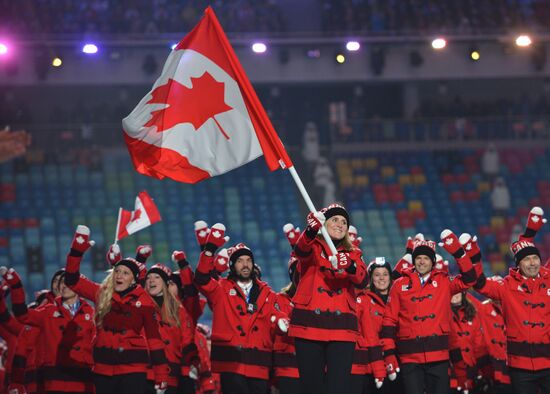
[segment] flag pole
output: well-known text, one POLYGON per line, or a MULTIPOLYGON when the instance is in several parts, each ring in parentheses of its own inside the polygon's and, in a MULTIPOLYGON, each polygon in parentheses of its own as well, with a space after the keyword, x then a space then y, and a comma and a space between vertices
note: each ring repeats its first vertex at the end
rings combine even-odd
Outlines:
POLYGON ((114 245, 117 245, 118 241, 118 235, 120 223, 121 217, 122 208, 119 208, 117 223, 115 231, 115 236, 114 245))
MULTIPOLYGON (((294 180, 301 194, 304 199, 309 210, 314 213, 318 211, 317 210, 314 205, 297 172, 293 166, 289 166, 288 169, 294 180)), ((324 226, 321 226, 321 232, 323 237, 330 249, 332 255, 336 256, 338 252, 335 247, 333 242, 324 226)), ((334 269, 337 267, 333 265, 334 269)))

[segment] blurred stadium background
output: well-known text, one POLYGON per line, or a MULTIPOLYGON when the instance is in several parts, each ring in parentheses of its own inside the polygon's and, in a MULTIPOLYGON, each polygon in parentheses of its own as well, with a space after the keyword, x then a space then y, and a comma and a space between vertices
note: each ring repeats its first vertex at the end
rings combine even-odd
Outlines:
MULTIPOLYGON (((133 170, 123 140, 120 122, 151 87, 173 45, 200 19, 205 6, 212 5, 318 208, 333 194, 349 209, 368 259, 384 255, 394 264, 404 253, 405 238, 420 231, 435 240, 443 228, 479 235, 487 272, 504 273, 511 262, 507 249, 531 206, 550 207, 550 83, 547 55, 550 21, 550 0, 451 1, 381 0, 366 1, 302 0, 177 1, 173 0, 24 0, 0 2, 0 127, 9 126, 0 136, 0 264, 16 267, 30 291, 46 287, 53 272, 63 265, 76 224, 88 224, 97 243, 83 267, 84 274, 101 281, 107 266, 104 255, 114 236, 118 207, 132 208, 137 192, 146 189, 158 204, 163 221, 120 242, 124 254, 133 256, 136 245, 150 243, 155 248, 150 261, 168 263, 172 249, 184 249, 194 262, 198 255, 193 230, 194 220, 225 223, 232 241, 250 244, 267 280, 277 290, 286 283, 289 247, 281 228, 288 222, 303 227, 306 209, 289 174, 282 171, 269 173, 262 158, 233 172, 192 186, 144 177, 133 170), (510 197, 509 204, 495 206, 492 196, 498 177, 504 181, 510 197)), ((544 257, 550 254, 550 232, 537 240, 544 257)))

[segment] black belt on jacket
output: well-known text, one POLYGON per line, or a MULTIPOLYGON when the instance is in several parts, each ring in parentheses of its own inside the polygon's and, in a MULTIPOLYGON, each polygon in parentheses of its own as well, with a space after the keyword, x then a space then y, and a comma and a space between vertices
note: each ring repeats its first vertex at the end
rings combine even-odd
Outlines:
POLYGON ((59 366, 53 367, 42 367, 38 369, 38 375, 41 380, 48 381, 59 380, 57 381, 78 382, 88 383, 93 381, 93 375, 90 368, 74 367, 63 367, 59 366))
POLYGON ((144 349, 118 349, 102 347, 98 347, 93 349, 93 355, 95 363, 99 363, 108 365, 129 364, 149 364, 150 362, 148 351, 144 349))
POLYGON ((274 367, 285 368, 298 368, 296 357, 294 353, 274 353, 273 361, 274 365, 274 367))
POLYGON ((312 310, 297 309, 295 308, 292 313, 291 322, 290 324, 299 326, 323 329, 336 329, 357 331, 357 316, 353 313, 348 313, 320 311, 320 309, 312 310))
POLYGON ((244 348, 240 346, 225 346, 212 344, 211 357, 211 361, 226 362, 232 362, 265 367, 271 367, 272 363, 272 353, 269 351, 264 351, 252 348, 244 348))
POLYGON ((448 342, 448 335, 435 335, 433 336, 426 336, 418 337, 414 339, 405 340, 401 340, 397 341, 397 346, 398 354, 410 354, 430 352, 439 351, 448 351, 449 347, 448 342))
POLYGON ((353 364, 360 365, 365 365, 369 364, 369 359, 368 350, 363 350, 355 349, 353 356, 353 364))
POLYGON ((526 357, 531 358, 550 358, 550 344, 542 343, 533 343, 523 342, 507 341, 507 353, 510 355, 526 357))

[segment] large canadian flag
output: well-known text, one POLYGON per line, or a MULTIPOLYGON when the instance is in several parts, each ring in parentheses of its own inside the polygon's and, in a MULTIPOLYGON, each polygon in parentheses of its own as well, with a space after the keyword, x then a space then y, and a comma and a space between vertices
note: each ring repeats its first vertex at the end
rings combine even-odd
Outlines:
POLYGON ((135 202, 135 206, 133 211, 128 211, 120 208, 117 232, 117 240, 120 240, 127 236, 147 227, 161 220, 161 216, 157 207, 153 200, 146 191, 142 191, 137 195, 135 202))
POLYGON ((123 121, 124 137, 137 172, 160 179, 168 177, 181 182, 192 183, 227 172, 251 161, 263 154, 270 170, 291 167, 292 163, 231 46, 212 9, 208 6, 201 21, 171 52, 158 79, 152 89, 123 121))

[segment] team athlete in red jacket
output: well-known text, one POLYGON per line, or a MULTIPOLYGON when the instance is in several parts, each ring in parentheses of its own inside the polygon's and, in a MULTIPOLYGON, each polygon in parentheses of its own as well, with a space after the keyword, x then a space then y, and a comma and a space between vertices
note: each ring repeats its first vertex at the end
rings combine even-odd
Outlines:
POLYGON ((474 380, 477 375, 477 362, 483 351, 483 344, 481 323, 479 315, 469 296, 464 292, 454 294, 451 300, 452 313, 451 328, 449 339, 451 366, 451 388, 461 391, 466 394, 473 388, 474 380))
POLYGON ((405 392, 409 394, 432 394, 449 393, 450 385, 448 372, 449 364, 449 337, 451 313, 451 296, 467 289, 475 283, 476 275, 469 257, 464 251, 456 235, 449 230, 444 230, 441 235, 442 245, 457 261, 461 274, 451 281, 444 270, 433 269, 436 262, 435 242, 426 240, 416 240, 412 254, 413 268, 403 269, 401 278, 395 281, 391 289, 384 316, 381 336, 383 339, 386 364, 389 373, 399 372, 400 364, 405 392))
MULTIPOLYGON (((191 394, 195 392, 194 387, 186 387, 185 390, 178 390, 181 372, 181 363, 186 364, 188 360, 183 357, 183 350, 191 345, 196 350, 194 340, 195 329, 191 318, 185 309, 174 295, 168 291, 169 283, 172 272, 169 268, 162 264, 154 264, 147 272, 145 284, 145 289, 156 304, 156 312, 159 322, 159 329, 161 337, 166 346, 165 352, 170 368, 170 373, 168 379, 168 388, 165 394, 171 394, 180 393, 191 394)), ((194 355, 197 359, 197 353, 195 350, 194 355)), ((193 356, 189 352, 188 356, 193 356)))
POLYGON ((352 362, 358 331, 358 324, 356 312, 355 284, 363 288, 366 281, 366 270, 361 251, 353 246, 348 235, 349 215, 343 206, 333 204, 319 212, 309 214, 307 220, 307 228, 301 235, 295 247, 295 252, 298 259, 298 272, 300 278, 296 292, 292 300, 294 304, 289 333, 295 339, 296 353, 303 393, 319 393, 323 391, 329 394, 342 393, 350 388, 352 362), (337 256, 332 256, 329 247, 318 233, 324 224, 338 251, 337 256), (323 383, 326 370, 326 385, 323 383))
POLYGON ((9 269, 3 276, 11 290, 14 315, 20 322, 40 329, 40 334, 38 338, 41 342, 40 346, 43 350, 43 360, 38 372, 43 380, 44 393, 93 393, 93 381, 91 371, 93 365, 92 350, 92 340, 95 335, 94 310, 92 306, 82 299, 65 284, 65 276, 61 274, 58 284, 60 296, 56 297, 55 302, 36 309, 28 309, 25 303, 25 293, 19 276, 15 270, 9 269))
POLYGON ((352 383, 350 393, 357 394, 373 393, 382 386, 386 373, 383 357, 382 346, 379 336, 386 303, 391 285, 391 267, 384 257, 378 257, 368 265, 368 274, 370 281, 368 288, 358 291, 357 300, 357 314, 359 322, 359 335, 356 346, 352 368, 352 383))
POLYGON ((227 394, 264 394, 268 388, 269 371, 272 364, 272 351, 273 345, 271 331, 276 324, 286 331, 288 322, 285 315, 275 309, 276 294, 265 283, 255 279, 254 268, 254 258, 251 250, 245 245, 241 243, 228 250, 230 262, 230 272, 228 278, 216 279, 212 277, 211 272, 214 268, 214 254, 225 242, 225 226, 218 223, 211 228, 199 260, 195 276, 195 280, 200 292, 206 296, 213 313, 212 346, 211 357, 213 372, 221 373, 222 393, 227 394))
POLYGON ((90 229, 85 226, 78 226, 67 258, 65 282, 80 296, 95 301, 96 308, 95 321, 97 327, 96 336, 93 343, 94 373, 96 394, 143 394, 146 389, 146 373, 151 363, 155 374, 155 390, 161 394, 167 389, 168 367, 164 350, 165 345, 160 336, 158 323, 155 318, 155 305, 151 298, 137 282, 139 274, 139 266, 134 259, 128 258, 118 261, 111 272, 100 285, 89 280, 79 273, 82 256, 94 243, 90 238, 90 229))
POLYGON ((482 272, 475 287, 477 291, 492 299, 501 302, 506 328, 508 363, 514 393, 522 394, 527 393, 550 392, 550 271, 542 267, 540 254, 533 241, 537 232, 547 220, 543 218, 543 212, 541 208, 535 206, 529 213, 526 230, 519 240, 511 245, 511 250, 517 267, 510 269, 509 274, 501 282, 486 280, 482 272))

